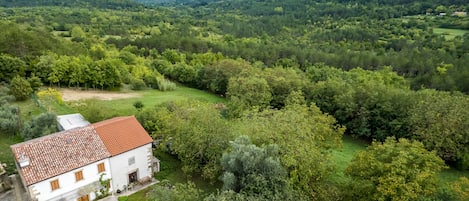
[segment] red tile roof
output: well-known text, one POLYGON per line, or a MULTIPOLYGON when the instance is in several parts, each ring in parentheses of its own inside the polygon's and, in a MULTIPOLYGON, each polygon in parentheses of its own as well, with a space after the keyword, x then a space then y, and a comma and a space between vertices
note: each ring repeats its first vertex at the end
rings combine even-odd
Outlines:
POLYGON ((10 146, 11 147, 17 162, 19 160, 22 154, 29 158, 29 165, 19 169, 19 171, 23 177, 27 186, 64 173, 89 164, 109 157, 110 155, 106 147, 92 127, 84 127, 80 128, 64 131, 10 146))
POLYGON ((150 143, 153 141, 152 139, 141 125, 134 116, 129 116, 127 117, 118 117, 107 120, 93 124, 92 125, 101 139, 104 143, 111 156, 114 156, 136 148, 150 143))

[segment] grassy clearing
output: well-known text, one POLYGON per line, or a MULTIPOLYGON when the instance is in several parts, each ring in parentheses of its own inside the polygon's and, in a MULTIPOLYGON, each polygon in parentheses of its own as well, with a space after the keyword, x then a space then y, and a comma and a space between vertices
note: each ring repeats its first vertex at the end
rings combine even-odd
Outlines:
POLYGON ((344 136, 343 139, 342 147, 338 149, 333 150, 332 155, 332 160, 336 167, 335 171, 332 175, 332 180, 339 184, 343 184, 349 181, 351 179, 345 175, 345 170, 350 162, 356 154, 360 151, 365 150, 368 145, 368 143, 364 141, 350 137, 351 136, 344 136))
MULTIPOLYGON (((133 105, 136 101, 140 101, 144 104, 144 108, 150 108, 165 102, 170 101, 193 100, 198 100, 203 102, 222 103, 227 102, 224 98, 207 92, 182 86, 178 86, 176 90, 172 91, 163 92, 155 90, 131 91, 140 94, 140 97, 132 98, 108 100, 91 100, 99 108, 107 109, 112 111, 102 111, 111 114, 114 116, 124 116, 137 114, 137 111, 133 105)), ((54 113, 58 115, 74 113, 79 112, 75 106, 83 102, 84 101, 72 101, 63 103, 59 103, 50 99, 40 99, 41 106, 38 106, 33 100, 29 100, 15 103, 21 108, 22 116, 26 120, 41 113, 46 111, 54 113)))
MULTIPOLYGON (((198 100, 204 102, 221 103, 225 103, 226 99, 207 92, 182 86, 178 86, 176 90, 172 91, 163 92, 156 90, 150 90, 136 91, 141 95, 140 97, 120 99, 110 100, 93 100, 93 103, 104 108, 112 108, 112 111, 107 111, 107 113, 112 113, 114 117, 115 115, 121 116, 134 115, 137 111, 133 105, 136 101, 140 101, 144 104, 144 108, 150 108, 165 102, 171 101, 192 100, 198 100)), ((67 103, 69 108, 73 108, 74 105, 79 104, 84 101, 73 101, 67 103)))
POLYGON ((446 40, 450 40, 455 38, 457 36, 463 36, 464 34, 469 33, 469 30, 456 29, 440 28, 433 28, 433 32, 436 34, 440 34, 444 35, 446 40))

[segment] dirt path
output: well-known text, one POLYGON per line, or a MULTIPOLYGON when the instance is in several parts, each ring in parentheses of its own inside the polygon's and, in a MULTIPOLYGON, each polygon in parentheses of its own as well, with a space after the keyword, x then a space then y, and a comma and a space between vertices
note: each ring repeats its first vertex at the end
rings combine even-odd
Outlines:
POLYGON ((58 90, 62 93, 62 97, 64 101, 73 101, 87 99, 109 100, 120 99, 139 97, 140 97, 140 94, 136 93, 113 92, 104 91, 92 90, 81 90, 63 89, 58 90))

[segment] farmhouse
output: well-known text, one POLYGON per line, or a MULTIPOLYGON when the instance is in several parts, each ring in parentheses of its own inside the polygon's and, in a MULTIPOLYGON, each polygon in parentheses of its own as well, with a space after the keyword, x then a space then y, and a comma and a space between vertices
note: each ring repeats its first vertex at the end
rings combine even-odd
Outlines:
POLYGON ((82 127, 66 130, 46 136, 10 146, 17 162, 17 168, 23 182, 31 198, 38 201, 69 200, 85 201, 94 199, 105 192, 117 192, 123 190, 134 183, 151 180, 153 170, 152 139, 133 115, 128 117, 118 117, 82 127))

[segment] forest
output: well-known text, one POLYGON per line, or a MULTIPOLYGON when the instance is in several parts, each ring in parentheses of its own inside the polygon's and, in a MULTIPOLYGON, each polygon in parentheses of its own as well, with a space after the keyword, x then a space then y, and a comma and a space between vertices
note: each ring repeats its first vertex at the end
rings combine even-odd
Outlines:
MULTIPOLYGON (((159 142, 158 154, 167 154, 182 163, 182 172, 189 178, 197 174, 218 190, 204 193, 192 183, 162 184, 155 187, 147 198, 151 200, 459 200, 469 200, 469 178, 463 177, 443 186, 437 175, 443 170, 451 168, 467 173, 469 168, 469 3, 464 0, 314 0, 134 0, 43 0, 39 1, 5 0, 0 3, 0 136, 18 136, 22 141, 53 133, 55 114, 45 113, 21 119, 17 103, 44 96, 44 87, 116 91, 127 87, 134 91, 147 90, 172 91, 179 85, 199 89, 224 98, 227 102, 215 104, 197 100, 165 102, 154 107, 142 107, 134 114, 152 137, 159 142), (331 158, 333 150, 341 147, 344 136, 355 138, 367 143, 368 147, 356 155, 343 173, 346 179, 338 180, 331 175, 337 170, 331 158)), ((112 117, 114 113, 105 111, 98 117, 84 111, 85 118, 93 122, 112 117)), ((45 95, 58 96, 53 89, 45 95)))

